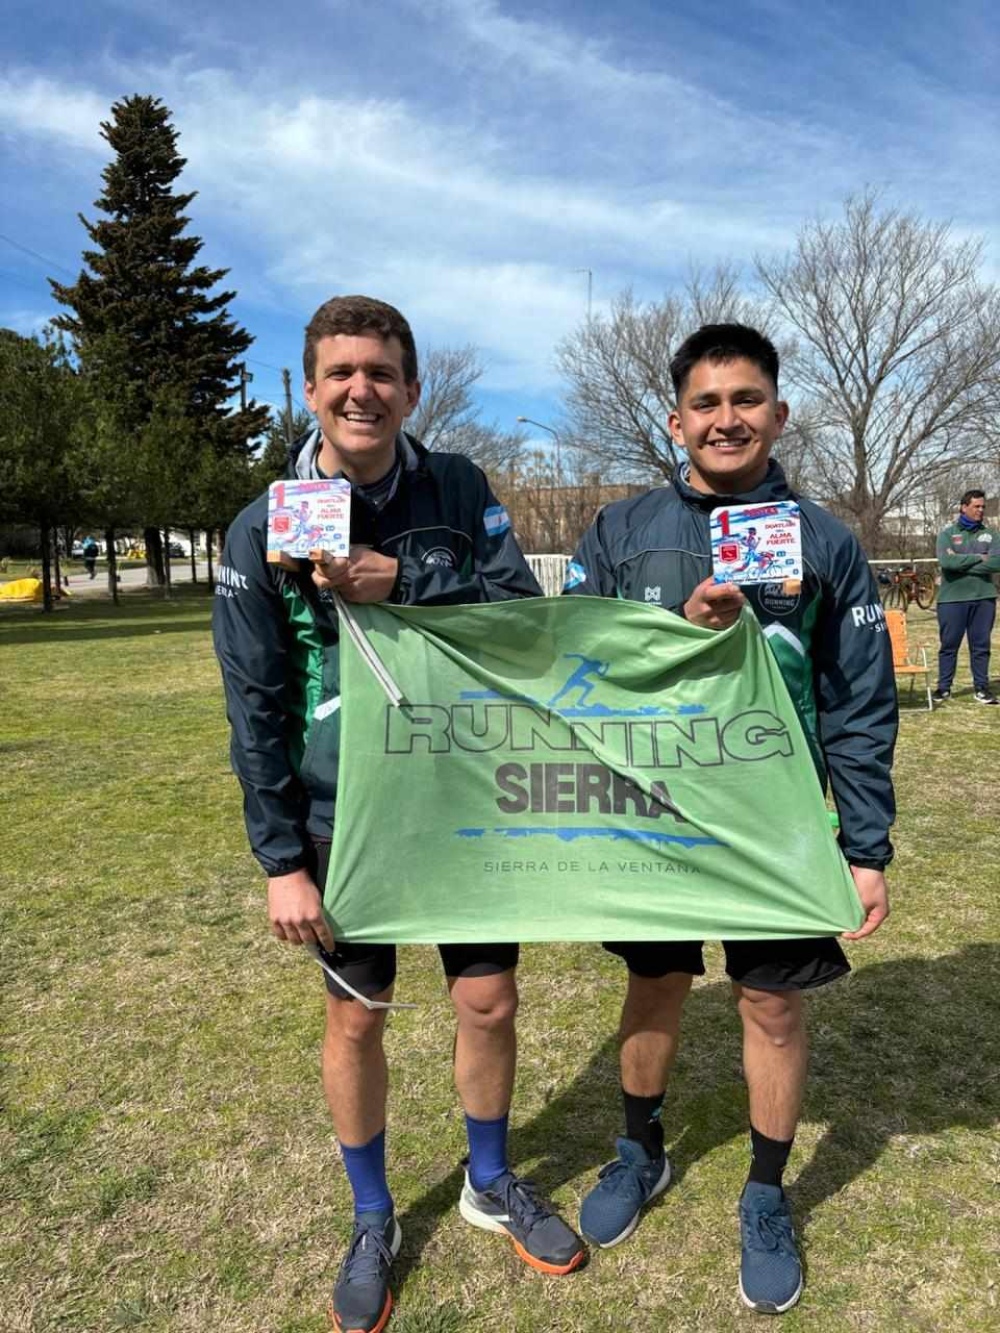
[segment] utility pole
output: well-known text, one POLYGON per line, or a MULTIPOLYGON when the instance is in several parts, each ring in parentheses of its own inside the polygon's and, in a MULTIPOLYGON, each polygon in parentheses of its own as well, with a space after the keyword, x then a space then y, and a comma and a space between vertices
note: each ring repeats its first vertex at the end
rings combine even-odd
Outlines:
POLYGON ((590 325, 592 318, 592 302, 593 280, 593 271, 589 268, 579 268, 572 271, 576 273, 585 273, 588 279, 587 294, 587 324, 590 325))
POLYGON ((248 371, 245 362, 239 362, 241 411, 245 412, 247 409, 247 394, 246 385, 250 382, 252 382, 254 377, 252 373, 248 371))
POLYGON ((284 368, 282 372, 285 400, 285 431, 286 443, 290 449, 293 442, 293 415, 291 391, 291 378, 289 369, 284 368))

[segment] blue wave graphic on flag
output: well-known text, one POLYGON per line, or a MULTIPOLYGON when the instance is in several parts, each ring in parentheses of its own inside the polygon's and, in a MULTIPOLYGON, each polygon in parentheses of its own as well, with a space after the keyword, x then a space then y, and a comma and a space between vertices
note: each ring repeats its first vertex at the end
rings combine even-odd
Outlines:
POLYGON ((490 834, 513 838, 520 838, 544 835, 553 836, 564 842, 570 842, 585 838, 596 838, 617 841, 678 844, 688 848, 699 846, 726 846, 724 842, 712 837, 697 837, 659 832, 627 829, 524 827, 470 828, 456 830, 456 836, 467 838, 480 838, 490 834))
POLYGON ((547 712, 553 713, 565 719, 604 718, 634 718, 678 716, 697 716, 707 712, 707 706, 699 703, 683 704, 672 708, 659 705, 644 705, 634 709, 613 709, 601 704, 586 707, 564 708, 552 708, 549 704, 525 695, 505 694, 495 690, 462 690, 458 696, 461 701, 492 701, 525 703, 547 712))

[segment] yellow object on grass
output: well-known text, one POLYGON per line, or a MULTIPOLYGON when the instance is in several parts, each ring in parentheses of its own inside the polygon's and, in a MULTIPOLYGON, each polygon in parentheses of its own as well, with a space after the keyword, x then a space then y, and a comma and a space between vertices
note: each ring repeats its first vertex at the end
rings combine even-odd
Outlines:
MULTIPOLYGON (((40 603, 44 600, 44 589, 42 580, 35 578, 21 578, 4 583, 0 583, 0 600, 40 603)), ((53 597, 69 597, 69 589, 58 590, 53 584, 53 597)))

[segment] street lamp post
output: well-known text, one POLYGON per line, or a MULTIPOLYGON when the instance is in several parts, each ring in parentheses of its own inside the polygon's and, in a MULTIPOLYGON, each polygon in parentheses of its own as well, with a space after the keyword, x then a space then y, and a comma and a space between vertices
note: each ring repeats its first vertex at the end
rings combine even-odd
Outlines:
POLYGON ((555 442, 555 456, 557 481, 560 486, 562 481, 561 468, 561 450, 559 433, 550 426, 523 415, 516 416, 517 422, 535 426, 551 434, 555 442))

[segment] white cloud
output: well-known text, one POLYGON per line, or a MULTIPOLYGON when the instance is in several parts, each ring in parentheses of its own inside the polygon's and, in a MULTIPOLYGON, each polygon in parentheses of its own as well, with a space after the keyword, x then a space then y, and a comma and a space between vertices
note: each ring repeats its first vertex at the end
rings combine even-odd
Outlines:
POLYGON ((47 77, 23 73, 0 79, 0 127, 10 133, 16 133, 31 137, 50 137, 60 142, 97 152, 107 149, 100 137, 99 124, 108 114, 108 101, 91 89, 66 87, 47 77))
POLYGON ((32 337, 43 334, 52 317, 51 312, 44 312, 28 307, 0 307, 0 328, 10 329, 27 337, 32 337))
MULTIPOLYGON (((108 155, 97 126, 122 90, 149 89, 171 106, 188 163, 183 184, 200 192, 191 214, 213 263, 232 267, 231 281, 260 311, 301 311, 333 290, 370 290, 398 302, 412 316, 422 342, 474 341, 492 363, 491 386, 551 387, 553 345, 580 320, 586 307, 585 267, 595 274, 595 305, 630 284, 642 296, 660 295, 689 266, 786 247, 803 221, 819 213, 835 216, 847 191, 885 182, 890 196, 935 217, 934 201, 955 201, 972 230, 996 217, 988 175, 968 169, 982 148, 983 106, 931 84, 903 63, 837 48, 850 79, 880 77, 878 97, 913 109, 910 117, 884 121, 873 134, 862 106, 847 98, 835 108, 803 96, 790 113, 752 91, 762 54, 747 47, 740 63, 739 34, 725 36, 734 61, 716 80, 705 72, 721 36, 701 64, 672 58, 673 23, 657 29, 657 59, 633 68, 619 45, 587 35, 586 13, 564 20, 515 17, 494 0, 398 0, 375 11, 334 76, 287 72, 303 55, 301 44, 352 22, 353 5, 316 5, 281 50, 234 45, 213 68, 193 54, 199 37, 176 24, 177 44, 156 67, 99 55, 70 81, 27 68, 0 79, 0 130, 24 144, 108 155), (935 168, 927 170, 928 144, 934 144, 935 168)), ((79 197, 79 168, 65 212, 90 211, 93 187, 79 197)))

